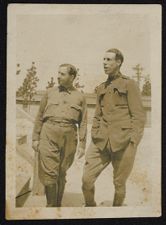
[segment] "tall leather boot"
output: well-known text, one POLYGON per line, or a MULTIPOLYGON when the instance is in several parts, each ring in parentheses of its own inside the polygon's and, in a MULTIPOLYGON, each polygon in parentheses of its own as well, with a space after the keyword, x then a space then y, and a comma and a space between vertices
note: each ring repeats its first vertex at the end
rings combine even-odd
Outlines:
POLYGON ((114 207, 118 207, 122 206, 124 201, 125 195, 123 194, 119 194, 115 193, 114 197, 113 204, 114 207))
POLYGON ((45 186, 45 190, 47 202, 47 206, 45 207, 57 207, 57 195, 58 189, 57 184, 52 184, 45 186))
POLYGON ((64 178, 59 178, 58 187, 57 203, 57 206, 60 207, 61 207, 61 204, 64 192, 66 181, 66 179, 64 178))

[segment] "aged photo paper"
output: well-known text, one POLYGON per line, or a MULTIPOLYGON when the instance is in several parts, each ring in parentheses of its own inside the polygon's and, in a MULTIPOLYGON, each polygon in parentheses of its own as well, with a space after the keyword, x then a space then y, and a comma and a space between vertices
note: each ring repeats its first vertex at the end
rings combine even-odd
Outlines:
MULTIPOLYGON (((161 217, 161 86, 161 5, 149 4, 145 5, 129 4, 102 4, 98 5, 78 4, 8 4, 7 36, 7 102, 6 165, 6 220, 49 219, 94 218, 161 217), (91 205, 87 204, 84 197, 87 193, 83 186, 90 187, 90 168, 86 174, 88 181, 82 178, 85 172, 84 165, 93 165, 102 158, 93 158, 94 162, 86 161, 87 150, 98 148, 90 145, 93 134, 91 130, 94 123, 95 107, 100 106, 109 108, 112 103, 105 91, 107 87, 101 84, 107 80, 108 64, 121 69, 117 78, 122 80, 122 84, 115 85, 112 93, 119 99, 124 100, 123 104, 114 104, 124 113, 128 106, 141 122, 141 113, 136 114, 140 103, 135 90, 132 85, 132 81, 139 89, 140 97, 146 117, 143 134, 137 147, 135 140, 130 143, 133 149, 137 149, 133 167, 130 176, 124 174, 131 162, 131 155, 123 161, 122 180, 126 178, 126 194, 123 204, 115 202, 114 193, 116 186, 116 164, 113 171, 114 162, 112 157, 108 166, 103 166, 102 173, 97 178, 95 185, 95 203, 91 205), (52 103, 54 113, 68 117, 72 115, 75 120, 79 118, 81 112, 82 120, 67 134, 68 142, 72 146, 77 143, 72 141, 72 132, 78 135, 78 146, 75 145, 76 153, 71 162, 66 161, 63 168, 67 167, 66 174, 59 177, 66 180, 60 205, 48 207, 50 205, 46 198, 55 201, 46 194, 50 193, 54 197, 54 189, 50 192, 43 184, 38 175, 41 162, 41 152, 33 151, 36 143, 39 149, 43 149, 42 137, 40 133, 40 142, 35 142, 34 126, 37 122, 36 118, 42 99, 46 92, 49 100, 50 90, 57 90, 57 95, 56 102, 52 103), (68 64, 74 65, 77 71, 72 88, 65 91, 58 86, 58 76, 63 77, 68 64), (59 102, 63 101, 64 105, 70 99, 69 105, 73 114, 60 108, 59 102), (83 115, 87 122, 87 135, 86 142, 82 143, 85 131, 83 122, 83 115), (107 96, 102 104, 95 96, 107 96), (77 152, 85 149, 85 156, 77 157, 77 152), (87 102, 81 107, 76 103, 83 99, 87 102), (119 58, 115 58, 116 53, 120 51, 119 58), (123 82, 127 82, 127 89, 123 82), (80 144, 85 146, 79 149, 80 144)), ((110 137, 112 150, 110 154, 114 155, 114 142, 117 136, 119 141, 123 141, 122 133, 134 130, 123 122, 119 131, 114 130, 110 137)), ((50 161, 52 156, 48 156, 42 160, 45 176, 49 173, 54 173, 54 162, 50 161)), ((68 123, 61 121, 52 121, 47 127, 60 126, 61 131, 68 130, 68 123)), ((107 115, 112 119, 111 128, 116 120, 124 121, 123 115, 116 118, 117 113, 107 115)), ((107 137, 102 131, 98 139, 107 137)), ((140 121, 135 128, 139 133, 140 121)), ((48 137, 50 130, 46 130, 44 134, 48 137)), ((56 144, 50 141, 46 143, 50 145, 56 144)), ((68 152, 72 148, 67 144, 68 152)), ((49 181, 45 178, 44 182, 50 182, 51 176, 49 181)), ((110 86, 117 81, 113 80, 110 86)), ((95 169, 99 168, 96 163, 95 169)), ((46 151, 50 148, 46 147, 46 151)))

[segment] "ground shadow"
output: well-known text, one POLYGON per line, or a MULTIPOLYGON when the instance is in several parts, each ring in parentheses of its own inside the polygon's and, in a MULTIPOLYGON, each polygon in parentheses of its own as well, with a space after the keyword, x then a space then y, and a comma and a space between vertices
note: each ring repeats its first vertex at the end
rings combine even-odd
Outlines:
POLYGON ((100 202, 98 206, 101 207, 112 207, 113 202, 112 201, 104 200, 106 201, 102 201, 101 204, 100 202))
POLYGON ((83 194, 81 193, 75 193, 68 192, 64 193, 62 204, 62 207, 82 207, 84 205, 84 201, 83 194))
MULTIPOLYGON (((84 198, 82 193, 75 193, 67 192, 66 194, 65 192, 62 203, 62 207, 83 207, 84 205, 84 198)), ((112 207, 113 202, 111 201, 105 200, 98 204, 98 207, 112 207)))

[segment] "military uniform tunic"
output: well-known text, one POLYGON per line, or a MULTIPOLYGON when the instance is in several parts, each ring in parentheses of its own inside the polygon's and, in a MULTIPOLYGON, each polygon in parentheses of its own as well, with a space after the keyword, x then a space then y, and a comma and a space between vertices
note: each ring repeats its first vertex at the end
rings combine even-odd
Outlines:
POLYGON ((32 138, 34 141, 37 140, 39 141, 39 175, 41 181, 44 185, 48 185, 53 184, 59 182, 63 183, 62 186, 64 186, 66 173, 67 170, 71 165, 73 161, 77 145, 77 131, 78 129, 80 146, 84 147, 85 149, 87 130, 87 109, 86 102, 85 98, 83 94, 73 87, 66 89, 61 86, 59 86, 47 90, 44 96, 41 101, 39 109, 35 122, 32 138))
POLYGON ((109 163, 112 162, 114 173, 115 194, 119 196, 119 202, 122 202, 125 196, 125 187, 126 181, 132 169, 134 161, 137 146, 143 134, 145 119, 145 113, 143 108, 139 89, 135 81, 119 73, 112 82, 108 80, 97 87, 97 103, 91 131, 92 141, 86 153, 86 159, 83 176, 83 191, 87 207, 96 205, 94 198, 94 184, 98 176, 109 163))

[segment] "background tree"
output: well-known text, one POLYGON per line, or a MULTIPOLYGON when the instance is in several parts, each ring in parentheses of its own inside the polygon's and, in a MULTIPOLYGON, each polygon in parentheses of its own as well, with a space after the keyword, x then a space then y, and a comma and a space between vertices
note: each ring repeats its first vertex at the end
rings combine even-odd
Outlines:
POLYGON ((20 64, 17 64, 16 75, 19 75, 21 71, 20 66, 20 64))
POLYGON ((135 78, 137 82, 139 88, 140 88, 140 84, 142 77, 143 79, 142 72, 144 70, 142 66, 139 64, 138 64, 134 67, 133 68, 134 71, 135 69, 136 73, 137 74, 133 75, 133 78, 135 78))
POLYGON ((78 89, 82 92, 84 92, 83 89, 85 86, 80 84, 80 74, 78 73, 79 71, 79 69, 77 69, 77 73, 74 83, 74 87, 78 89))
POLYGON ((142 95, 147 96, 151 96, 151 84, 149 74, 145 79, 143 86, 142 93, 142 95))
POLYGON ((94 93, 97 94, 97 90, 98 86, 96 86, 94 90, 94 93))
POLYGON ((54 87, 55 84, 54 79, 52 76, 50 81, 48 81, 48 86, 47 84, 46 89, 53 87, 54 87))
POLYGON ((39 80, 39 79, 36 74, 37 74, 36 68, 35 66, 35 62, 32 62, 32 65, 30 69, 27 69, 27 73, 25 79, 24 79, 22 84, 18 89, 16 93, 17 98, 18 97, 22 97, 23 99, 23 103, 24 107, 28 107, 29 104, 29 112, 30 110, 30 104, 33 98, 36 93, 37 83, 39 80))

